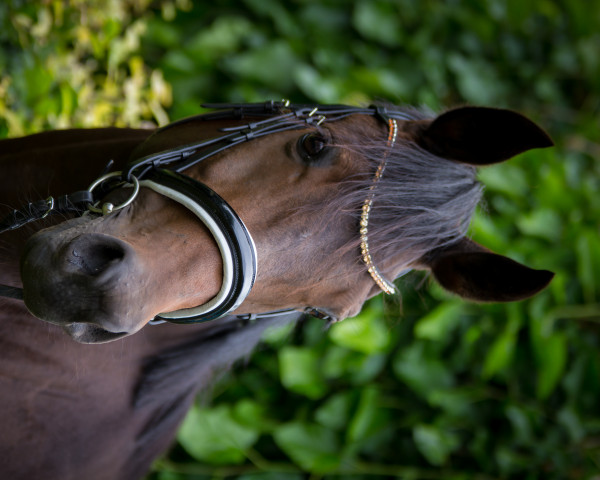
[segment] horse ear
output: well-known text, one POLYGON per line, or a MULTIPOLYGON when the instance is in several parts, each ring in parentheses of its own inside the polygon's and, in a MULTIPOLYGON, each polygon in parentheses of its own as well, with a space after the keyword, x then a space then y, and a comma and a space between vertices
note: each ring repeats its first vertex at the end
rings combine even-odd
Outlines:
POLYGON ((413 136, 418 145, 437 156, 478 166, 498 163, 530 149, 550 147, 553 143, 549 136, 536 124, 522 115, 513 111, 508 110, 480 107, 462 107, 447 112, 428 122, 415 122, 412 126, 407 124, 407 129, 413 136))
POLYGON ((452 246, 429 253, 421 262, 432 271, 437 281, 446 289, 464 298, 484 302, 505 302, 522 300, 534 295, 547 286, 555 274, 546 270, 535 270, 525 266, 506 257, 493 253, 467 238, 463 239, 452 246))

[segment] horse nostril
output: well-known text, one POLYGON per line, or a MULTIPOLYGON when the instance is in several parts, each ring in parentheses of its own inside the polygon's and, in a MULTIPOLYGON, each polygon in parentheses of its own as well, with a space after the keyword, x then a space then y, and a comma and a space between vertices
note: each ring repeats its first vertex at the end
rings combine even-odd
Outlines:
POLYGON ((116 264, 122 261, 126 254, 126 250, 123 244, 118 240, 102 235, 96 235, 93 234, 80 236, 71 243, 68 254, 68 262, 76 267, 83 273, 90 276, 95 276, 105 271, 111 266, 116 264))

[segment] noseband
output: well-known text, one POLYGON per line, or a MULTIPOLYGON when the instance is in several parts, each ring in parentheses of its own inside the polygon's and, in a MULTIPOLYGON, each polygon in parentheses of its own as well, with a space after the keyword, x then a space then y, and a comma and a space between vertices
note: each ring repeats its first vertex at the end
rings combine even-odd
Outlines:
MULTIPOLYGON (((135 199, 140 185, 178 202, 192 212, 209 229, 217 244, 223 260, 223 281, 219 293, 207 303, 197 307, 158 314, 150 323, 198 323, 221 318, 239 307, 251 290, 257 273, 257 257, 255 245, 247 228, 233 209, 215 192, 204 184, 180 173, 187 169, 226 149, 269 134, 320 125, 324 122, 334 122, 355 114, 377 116, 389 126, 388 148, 375 174, 373 183, 363 206, 360 225, 362 257, 373 280, 387 294, 396 292, 393 283, 385 279, 373 263, 368 244, 368 222, 376 185, 383 173, 389 152, 395 142, 397 131, 396 120, 411 120, 404 112, 391 111, 379 106, 364 108, 341 105, 312 106, 270 101, 265 103, 243 104, 207 104, 202 106, 216 111, 184 119, 162 128, 158 133, 195 120, 240 120, 244 118, 266 118, 241 126, 222 128, 222 136, 174 148, 140 158, 128 163, 122 171, 109 173, 100 177, 87 190, 28 204, 24 209, 14 211, 0 223, 0 233, 17 228, 31 221, 43 218, 51 213, 84 212, 107 215, 130 204, 135 199), (108 192, 124 187, 133 187, 133 192, 125 202, 116 206, 108 202, 98 205, 108 192)), ((0 295, 22 299, 22 289, 0 285, 0 295)), ((239 316, 250 319, 291 313, 293 308, 281 311, 239 316)), ((328 320, 336 320, 327 313, 309 306, 304 312, 328 320)))

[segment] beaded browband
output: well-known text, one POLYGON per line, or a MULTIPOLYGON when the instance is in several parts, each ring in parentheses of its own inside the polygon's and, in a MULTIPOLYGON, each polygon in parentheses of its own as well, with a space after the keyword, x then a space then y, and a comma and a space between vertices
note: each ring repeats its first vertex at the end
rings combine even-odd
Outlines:
POLYGON ((397 123, 395 119, 388 119, 389 132, 387 144, 388 148, 384 154, 383 158, 376 171, 373 182, 369 189, 369 193, 363 204, 360 223, 361 247, 362 258, 368 269, 368 271, 374 281, 385 294, 394 294, 396 289, 393 283, 385 279, 373 261, 370 253, 368 241, 368 232, 369 216, 373 201, 375 188, 383 173, 386 165, 389 152, 395 143, 397 135, 397 123))

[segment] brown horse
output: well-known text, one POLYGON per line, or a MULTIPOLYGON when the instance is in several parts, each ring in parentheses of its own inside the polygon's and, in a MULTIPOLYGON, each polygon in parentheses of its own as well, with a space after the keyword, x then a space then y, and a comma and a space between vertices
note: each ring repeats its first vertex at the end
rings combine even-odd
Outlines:
POLYGON ((112 159, 120 173, 100 183, 94 194, 104 215, 92 212, 69 219, 57 215, 0 235, 0 282, 23 289, 24 300, 0 299, 0 403, 4 412, 0 437, 0 472, 5 479, 133 479, 144 475, 153 459, 166 448, 194 396, 218 372, 251 351, 267 326, 296 320, 308 306, 332 322, 356 314, 366 300, 382 290, 393 293, 392 280, 409 269, 428 269, 445 288, 465 298, 481 301, 509 301, 527 298, 546 286, 553 274, 531 269, 488 251, 463 236, 481 194, 474 167, 504 160, 525 150, 553 144, 542 130, 520 114, 504 110, 464 107, 430 118, 418 112, 394 107, 350 108, 339 106, 311 107, 274 103, 263 105, 240 105, 183 121, 159 130, 108 129, 56 131, 0 142, 2 205, 9 217, 22 217, 10 211, 28 199, 85 189, 112 159), (129 183, 143 185, 130 205, 110 211, 133 194, 129 183), (251 315, 274 311, 283 313, 253 319, 251 315), (169 322, 190 323, 215 318, 212 322, 178 326, 169 322), (153 318, 169 320, 164 324, 146 326, 153 318), (164 172, 162 168, 185 173, 185 177, 164 172))

